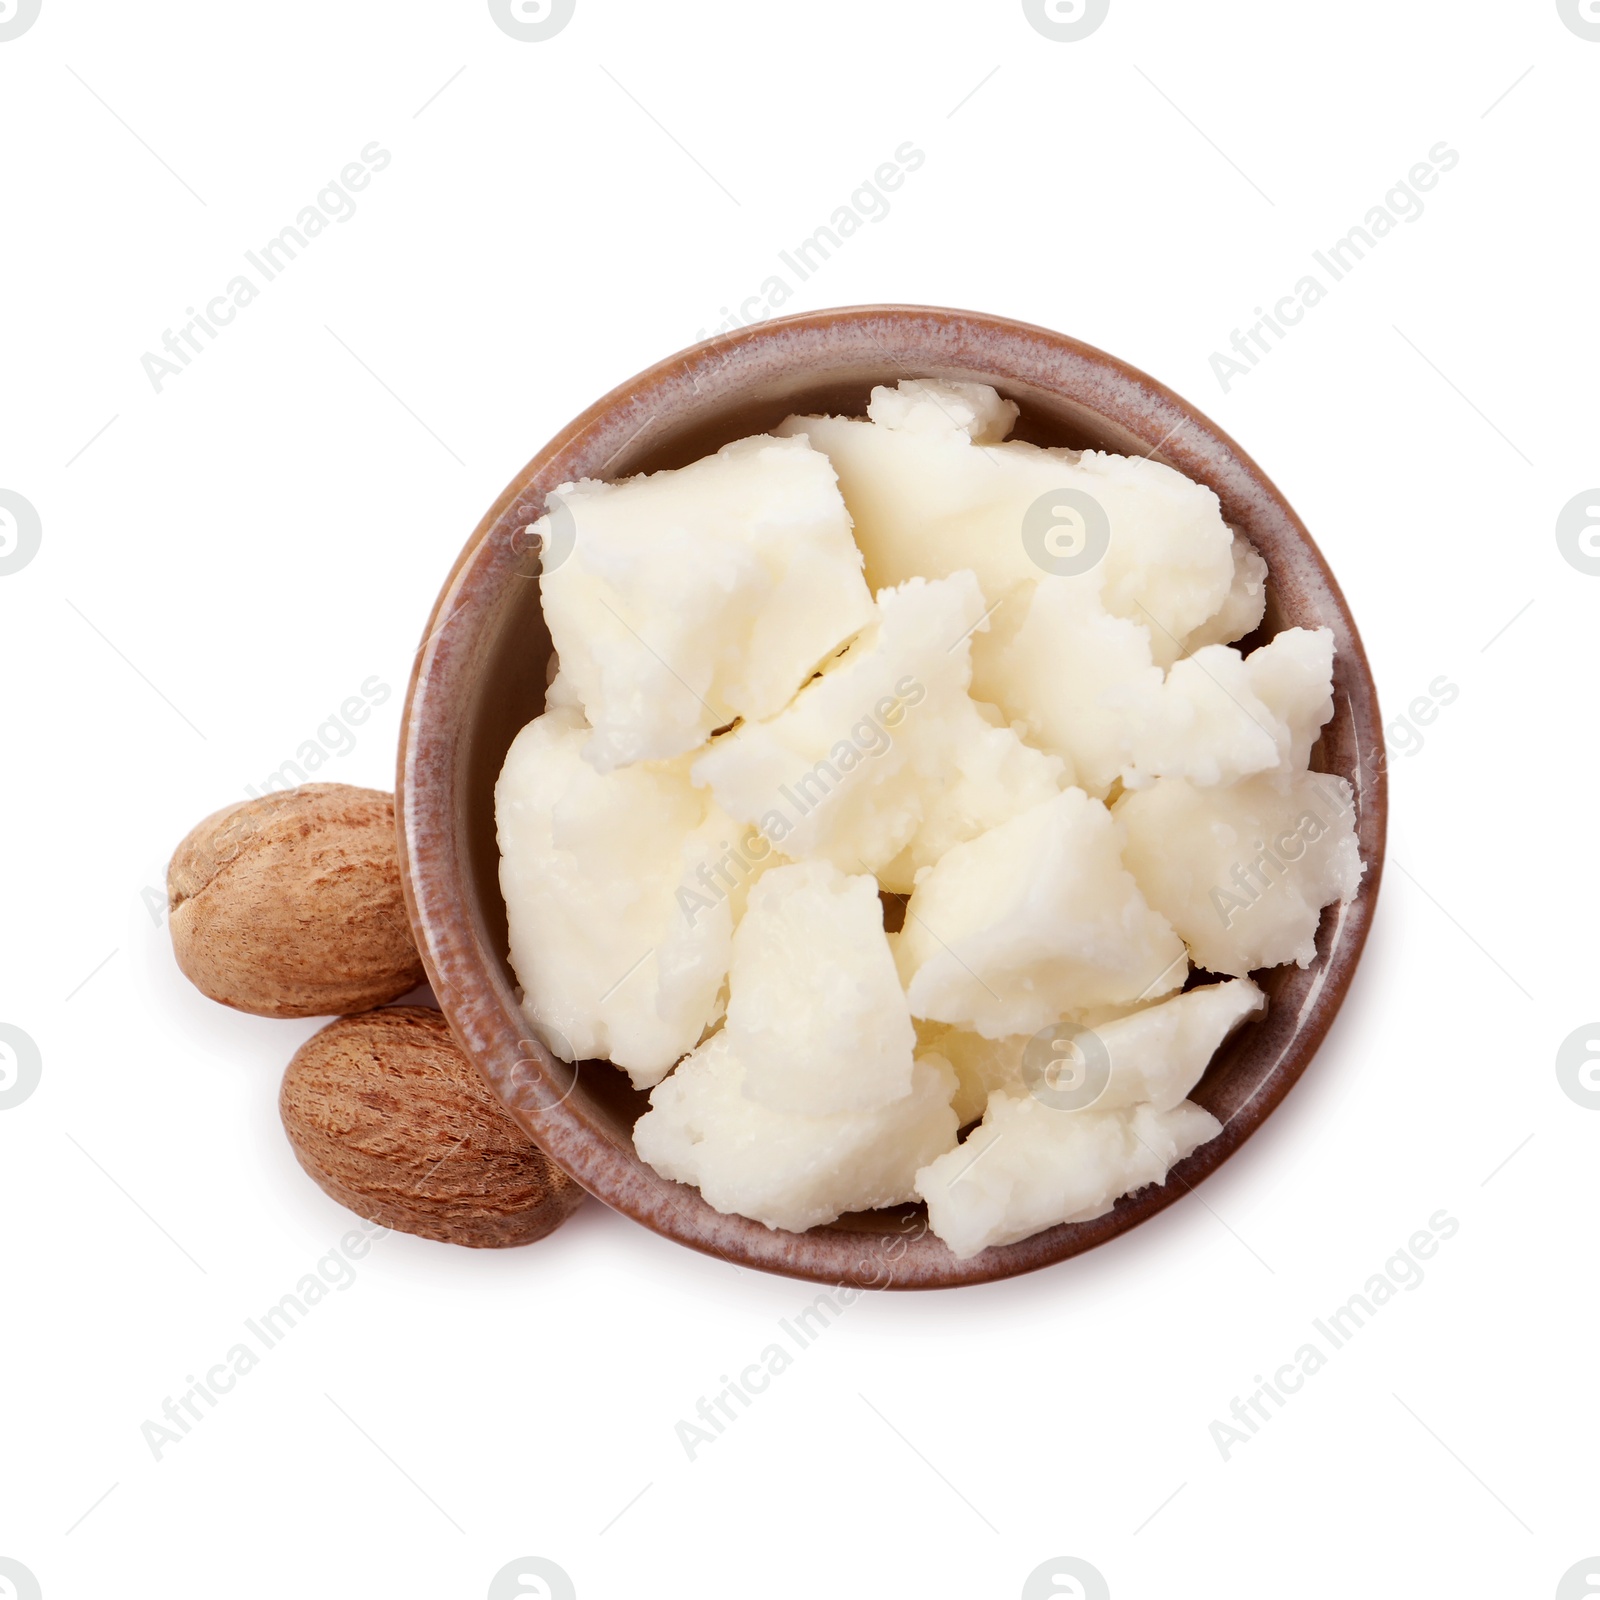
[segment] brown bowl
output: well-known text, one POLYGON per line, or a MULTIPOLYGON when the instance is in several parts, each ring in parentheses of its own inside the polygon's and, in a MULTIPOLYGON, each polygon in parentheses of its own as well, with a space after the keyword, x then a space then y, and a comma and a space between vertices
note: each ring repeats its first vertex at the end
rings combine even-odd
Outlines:
POLYGON ((415 663, 402 728, 398 775, 400 849, 413 928, 435 991, 460 1042, 527 1132, 588 1191, 658 1233, 737 1263, 825 1283, 922 1289, 996 1280, 1057 1262, 1115 1237, 1160 1211, 1218 1168, 1264 1121, 1305 1069, 1342 1003, 1369 929, 1384 861, 1386 795, 1377 694, 1355 625, 1331 573, 1304 526, 1263 472, 1214 424, 1162 385, 1114 358, 1061 334, 985 314, 909 306, 865 306, 780 318, 698 345, 653 366, 596 403, 529 461, 481 522, 446 580, 415 663), (1237 1034, 1214 1059, 1193 1098, 1220 1118, 1224 1131, 1153 1185, 1092 1222, 1061 1226, 959 1262, 928 1229, 921 1206, 854 1215, 798 1235, 713 1210, 695 1189, 661 1178, 633 1153, 631 1127, 648 1103, 609 1062, 561 1063, 534 1039, 516 1004, 499 873, 492 789, 513 736, 543 708, 550 641, 538 602, 538 554, 525 535, 554 486, 580 477, 618 477, 684 465, 734 439, 770 429, 792 412, 863 414, 872 386, 910 376, 990 382, 1022 408, 1015 438, 1157 457, 1218 493, 1226 520, 1254 543, 1269 564, 1269 604, 1261 639, 1287 626, 1330 627, 1336 636, 1335 708, 1313 763, 1352 782, 1366 874, 1355 899, 1324 911, 1313 965, 1260 975, 1272 998, 1267 1017, 1237 1034))

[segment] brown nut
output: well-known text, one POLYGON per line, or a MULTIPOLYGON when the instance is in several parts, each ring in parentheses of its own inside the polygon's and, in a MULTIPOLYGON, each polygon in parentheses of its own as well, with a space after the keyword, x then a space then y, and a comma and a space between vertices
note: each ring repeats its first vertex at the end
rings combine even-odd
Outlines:
POLYGON ((421 1007, 395 1007, 335 1021, 308 1040, 291 1060, 280 1091, 280 1114, 301 1166, 331 1198, 367 1219, 423 1237, 473 1247, 501 1247, 528 1244, 555 1230, 582 1203, 585 1191, 536 1147, 486 1087, 438 1012, 421 1007))
POLYGON ((424 982, 424 971, 412 939, 401 892, 392 795, 339 784, 311 784, 223 808, 198 825, 178 846, 168 870, 169 923, 174 950, 180 969, 209 997, 245 1012, 271 1017, 304 1017, 360 1012, 395 998, 424 982))

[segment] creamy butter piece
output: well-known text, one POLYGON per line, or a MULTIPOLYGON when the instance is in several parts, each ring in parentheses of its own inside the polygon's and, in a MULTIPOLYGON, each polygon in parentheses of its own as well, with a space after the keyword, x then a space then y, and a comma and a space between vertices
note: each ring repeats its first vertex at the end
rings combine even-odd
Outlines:
POLYGON ((1224 644, 1236 642, 1255 630, 1261 623, 1265 611, 1268 568, 1264 559, 1244 535, 1234 532, 1232 548, 1233 573, 1227 595, 1219 609, 1183 639, 1183 652, 1189 654, 1207 644, 1224 644))
POLYGON ((637 1088, 656 1083, 721 1013, 720 993, 729 967, 733 927, 759 859, 737 876, 720 867, 742 833, 689 778, 687 761, 638 764, 601 775, 581 755, 591 731, 574 712, 549 711, 522 730, 508 753, 496 790, 501 886, 508 912, 511 963, 523 987, 523 1010, 546 1045, 564 1060, 607 1058, 628 1071, 637 1088))
POLYGON ((699 747, 718 727, 779 712, 820 663, 872 619, 872 603, 832 465, 802 440, 756 436, 731 444, 690 466, 615 483, 586 480, 554 490, 555 508, 534 527, 548 544, 550 567, 540 579, 545 615, 567 684, 593 725, 583 753, 600 771, 642 760, 668 759, 699 747))
POLYGON ((805 436, 833 462, 875 590, 917 575, 936 577, 971 567, 992 604, 1041 578, 1040 553, 1048 557, 1063 535, 1049 513, 1032 512, 1043 497, 1061 490, 1089 495, 1103 510, 1110 529, 1106 554, 1086 576, 1109 612, 1149 628, 1158 665, 1177 658, 1184 637, 1215 615, 1228 597, 1234 580, 1233 540, 1213 492, 1150 458, 1043 448, 1023 441, 995 441, 995 429, 1006 415, 962 392, 971 386, 912 380, 914 386, 874 389, 867 420, 794 415, 778 427, 780 436, 805 436), (1036 537, 1024 542, 1024 525, 1035 527, 1036 537))
POLYGON ((1119 800, 1114 813, 1126 836, 1124 856, 1150 900, 1183 936, 1197 965, 1213 973, 1239 975, 1292 961, 1303 967, 1312 962, 1322 907, 1355 894, 1363 872, 1356 836, 1353 796, 1345 779, 1303 771, 1295 775, 1267 773, 1225 787, 1199 788, 1180 779, 1162 779, 1119 800))
POLYGON ((1214 786, 1275 769, 1287 776, 1304 769, 1317 735, 1334 710, 1331 689, 1333 654, 1332 631, 1294 628, 1283 632, 1246 657, 1227 645, 1208 645, 1173 664, 1158 692, 1144 698, 1126 733, 1130 760, 1121 775, 1127 788, 1141 787, 1157 777, 1183 778, 1199 786, 1214 786))
POLYGON ((776 849, 792 859, 824 858, 847 872, 886 872, 896 888, 909 889, 916 870, 932 861, 932 850, 982 831, 1059 788, 1062 763, 1024 745, 1011 729, 993 724, 968 695, 970 636, 983 624, 984 598, 971 571, 961 571, 937 581, 914 579, 878 595, 874 622, 775 718, 745 723, 716 740, 694 763, 694 781, 708 785, 729 815, 759 828, 776 849))
POLYGON ((1053 1108, 1083 1111, 1125 1109, 1144 1102, 1165 1111, 1185 1098, 1200 1080, 1220 1044, 1243 1023, 1266 1009, 1266 996, 1247 978, 1192 989, 1110 1018, 1098 1019, 1093 1011, 1066 1018, 1038 1033, 991 1040, 974 1033, 922 1022, 917 1029, 922 1048, 942 1055, 957 1071, 959 1086, 953 1103, 963 1125, 980 1117, 995 1090, 1016 1096, 1034 1092, 1053 1108))
POLYGON ((927 1203, 931 1227, 961 1261, 991 1246, 1013 1243, 1060 1223, 1088 1221, 1109 1211, 1119 1197, 1165 1179, 1170 1168, 1221 1130, 1213 1115, 1186 1100, 1164 1111, 1145 1104, 1121 1110, 1076 1113, 1051 1109, 1030 1096, 1014 1097, 999 1091, 991 1096, 982 1124, 965 1141, 916 1173, 916 1191, 927 1203))
POLYGON ((751 891, 748 907, 734 935, 726 1029, 730 1051, 744 1064, 744 1094, 772 1110, 814 1115, 874 1109, 911 1093, 915 1033, 883 924, 877 881, 868 875, 848 876, 828 861, 771 867, 751 891))
POLYGON ((896 939, 896 957, 915 1016, 955 1025, 994 1038, 1031 1032, 1077 1009, 1159 996, 1181 986, 1187 967, 1186 950, 1168 922, 1148 905, 1120 856, 1118 832, 1103 805, 1070 788, 973 840, 951 849, 921 878, 907 905, 904 927, 896 939))
POLYGON ((949 1102, 956 1085, 953 1069, 935 1055, 922 1058, 913 1069, 911 1092, 877 1109, 812 1117, 770 1110, 744 1093, 744 1070, 724 1030, 712 1036, 651 1093, 651 1108, 634 1127, 634 1144, 640 1157, 664 1177, 696 1186, 714 1209, 752 1218, 772 1228, 799 1232, 834 1220, 843 1213, 903 1203, 913 1198, 917 1171, 954 1144, 957 1124, 949 1102))

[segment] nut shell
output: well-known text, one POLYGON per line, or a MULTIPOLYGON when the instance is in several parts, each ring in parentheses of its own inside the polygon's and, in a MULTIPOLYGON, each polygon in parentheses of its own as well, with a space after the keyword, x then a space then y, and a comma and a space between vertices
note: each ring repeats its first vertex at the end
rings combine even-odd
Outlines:
POLYGON ((357 1214, 383 1225, 439 1241, 483 1248, 528 1244, 556 1229, 582 1202, 585 1191, 532 1143, 487 1088, 438 1012, 418 1007, 395 1007, 334 1021, 306 1042, 289 1062, 280 1093, 281 1118, 301 1165, 328 1195, 357 1214))
POLYGON ((397 997, 425 981, 402 899, 391 794, 338 784, 313 784, 229 806, 205 819, 178 846, 168 870, 169 923, 175 955, 182 971, 209 997, 242 1011, 274 1018, 359 1013, 397 997))

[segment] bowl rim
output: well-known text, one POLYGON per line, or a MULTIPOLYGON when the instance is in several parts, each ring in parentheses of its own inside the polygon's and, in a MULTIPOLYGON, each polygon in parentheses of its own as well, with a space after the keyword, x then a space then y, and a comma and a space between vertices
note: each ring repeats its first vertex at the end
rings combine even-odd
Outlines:
MULTIPOLYGON (((613 388, 566 425, 521 468, 483 516, 448 571, 414 656, 402 713, 396 777, 396 827, 403 893, 412 931, 436 997, 463 1050, 523 1130, 590 1193, 660 1235, 735 1264, 841 1288, 937 1288, 996 1281, 1060 1262, 1119 1236, 1159 1213, 1221 1167, 1276 1109, 1315 1056, 1346 996, 1368 936, 1383 873, 1387 820, 1387 787, 1376 686, 1360 635, 1340 587, 1304 523, 1256 462, 1198 408, 1129 363, 1063 333, 994 314, 901 303, 828 308, 773 318, 709 338, 660 360, 613 388), (1167 1174, 1088 1223, 1064 1224, 960 1262, 917 1221, 921 1208, 885 1211, 878 1236, 832 1224, 797 1235, 714 1211, 695 1190, 660 1177, 612 1139, 571 1095, 571 1073, 528 1034, 503 977, 501 956, 484 948, 472 916, 473 890, 456 834, 455 737, 433 715, 435 704, 448 711, 450 680, 470 667, 457 619, 490 603, 484 592, 463 594, 492 541, 516 535, 510 516, 537 478, 593 432, 645 414, 629 442, 672 409, 650 403, 686 378, 729 367, 774 343, 873 323, 993 340, 1014 352, 1040 351, 1040 361, 1081 373, 1094 394, 1045 384, 1046 392, 1140 438, 1171 418, 1171 427, 1147 449, 1221 493, 1220 484, 1169 459, 1205 449, 1236 501, 1241 495, 1281 529, 1332 614, 1338 637, 1335 719, 1341 691, 1356 743, 1349 767, 1365 874, 1355 896, 1325 909, 1297 1027, 1255 1091, 1214 1136, 1167 1174)), ((990 378, 1003 389, 1033 382, 996 366, 990 378)), ((884 371, 900 363, 885 350, 884 371)))

